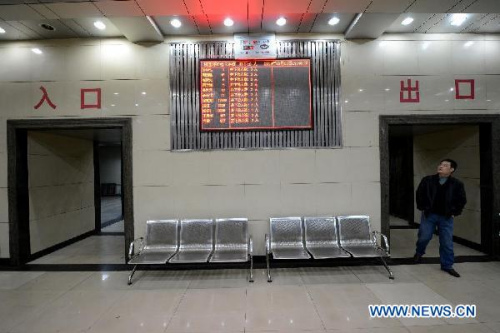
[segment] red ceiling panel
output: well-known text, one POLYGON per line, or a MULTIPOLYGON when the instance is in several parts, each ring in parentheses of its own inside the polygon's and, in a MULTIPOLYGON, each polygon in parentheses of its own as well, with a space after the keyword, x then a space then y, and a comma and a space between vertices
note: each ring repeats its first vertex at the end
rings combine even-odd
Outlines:
POLYGON ((301 13, 305 13, 311 0, 270 0, 264 2, 264 13, 267 15, 280 15, 301 13))
POLYGON ((228 15, 238 17, 246 17, 247 13, 247 0, 201 0, 205 14, 210 15, 228 15))

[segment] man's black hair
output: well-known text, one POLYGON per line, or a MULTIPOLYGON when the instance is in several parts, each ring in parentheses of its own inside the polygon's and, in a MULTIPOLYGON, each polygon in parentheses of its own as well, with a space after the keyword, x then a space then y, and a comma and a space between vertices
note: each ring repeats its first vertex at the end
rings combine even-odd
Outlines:
POLYGON ((439 163, 445 162, 449 162, 451 167, 452 168, 454 169, 453 173, 454 172, 456 171, 458 166, 457 162, 451 159, 447 158, 440 161, 442 162, 439 163))

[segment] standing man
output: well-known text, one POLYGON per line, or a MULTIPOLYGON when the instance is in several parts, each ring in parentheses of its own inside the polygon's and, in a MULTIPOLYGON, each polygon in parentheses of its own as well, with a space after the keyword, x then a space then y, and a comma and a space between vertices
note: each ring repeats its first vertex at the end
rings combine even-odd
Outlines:
POLYGON ((441 265, 441 269, 446 272, 455 277, 460 277, 459 273, 453 269, 454 258, 453 245, 453 222, 454 216, 460 215, 466 203, 466 196, 463 183, 457 179, 452 177, 457 168, 457 163, 453 160, 449 159, 445 159, 440 162, 437 170, 437 174, 424 177, 419 184, 416 195, 417 208, 422 211, 421 223, 419 229, 414 258, 415 263, 419 263, 434 232, 437 226, 439 234, 439 241, 440 245, 439 249, 441 265))

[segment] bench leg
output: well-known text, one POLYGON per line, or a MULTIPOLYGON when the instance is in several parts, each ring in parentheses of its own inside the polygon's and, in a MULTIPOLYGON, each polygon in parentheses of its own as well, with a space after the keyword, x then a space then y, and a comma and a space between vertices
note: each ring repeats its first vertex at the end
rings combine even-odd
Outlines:
POLYGON ((129 276, 128 281, 128 285, 131 285, 132 283, 132 279, 134 274, 135 274, 137 267, 137 265, 135 265, 129 276))
POLYGON ((272 279, 270 269, 270 262, 269 253, 266 253, 266 257, 267 271, 267 282, 272 282, 272 279))
POLYGON ((387 264, 383 257, 380 257, 381 260, 384 266, 388 272, 389 274, 389 279, 394 279, 394 275, 392 271, 387 264))
POLYGON ((253 257, 254 256, 250 255, 250 269, 249 282, 254 282, 253 271, 253 257))

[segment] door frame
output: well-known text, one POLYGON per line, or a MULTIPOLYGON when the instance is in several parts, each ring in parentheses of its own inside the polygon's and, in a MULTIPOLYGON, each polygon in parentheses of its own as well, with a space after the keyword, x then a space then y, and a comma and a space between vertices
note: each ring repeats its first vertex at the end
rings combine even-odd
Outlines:
POLYGON ((494 114, 458 114, 436 115, 423 115, 414 114, 410 115, 379 115, 380 172, 381 192, 381 232, 385 234, 390 238, 389 203, 389 129, 390 125, 478 125, 480 130, 480 160, 481 214, 481 245, 484 252, 496 259, 500 258, 500 133, 500 115, 494 114))
POLYGON ((29 199, 28 178, 27 137, 28 131, 37 130, 55 130, 112 129, 121 129, 122 153, 122 189, 124 212, 124 227, 125 237, 124 248, 125 258, 127 258, 128 246, 133 239, 134 235, 132 150, 132 119, 128 117, 117 117, 113 118, 38 119, 7 120, 8 179, 9 227, 9 233, 10 265, 21 266, 30 260, 31 254, 29 231, 29 199))

